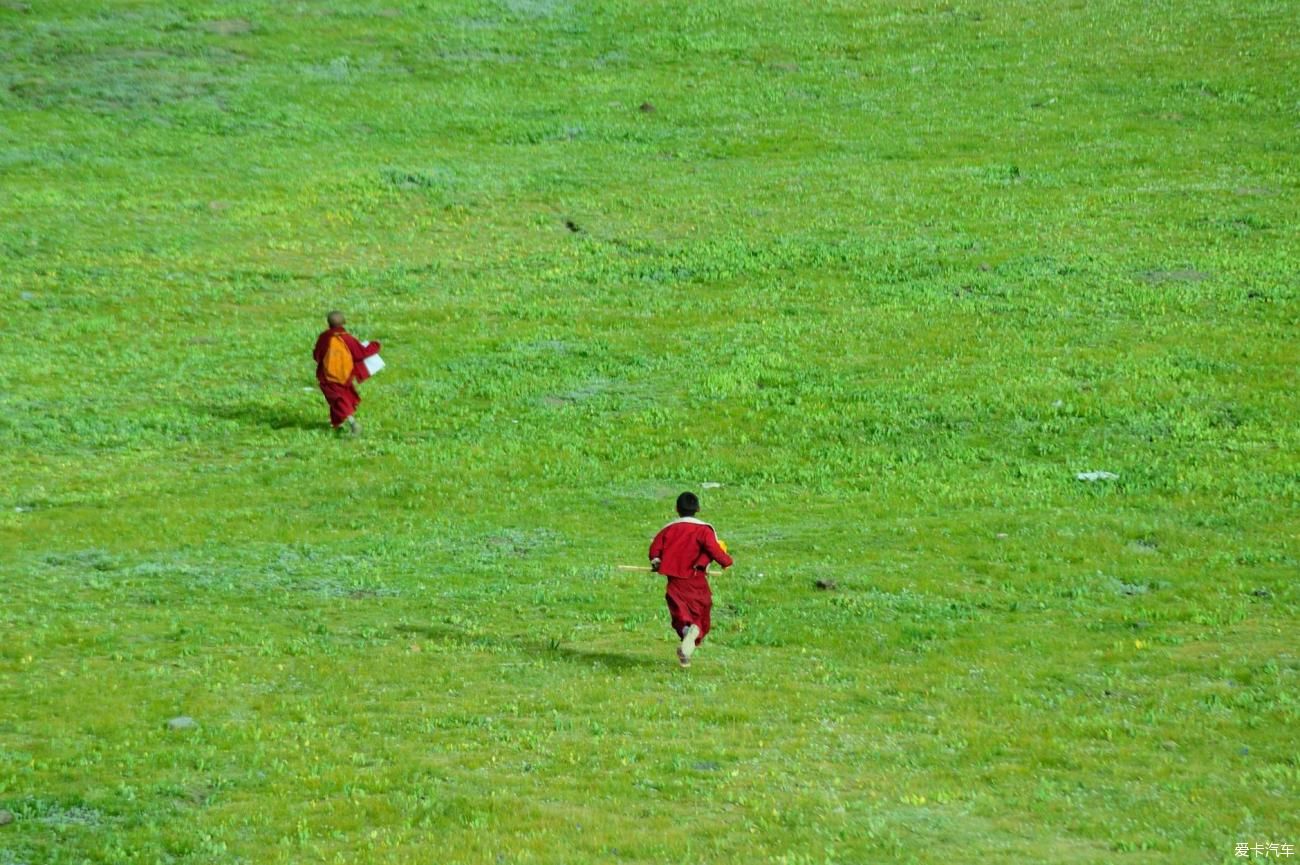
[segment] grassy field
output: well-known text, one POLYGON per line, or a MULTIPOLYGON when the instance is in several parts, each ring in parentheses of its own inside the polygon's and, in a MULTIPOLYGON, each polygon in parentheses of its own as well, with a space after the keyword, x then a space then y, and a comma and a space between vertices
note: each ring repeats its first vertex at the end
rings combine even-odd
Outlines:
POLYGON ((0 823, 0 865, 279 863, 1230 863, 1239 844, 1299 844, 1300 302, 1300 17, 1292 0, 868 2, 480 0, 274 3, 0 0, 0 355, 7 373, 0 391, 0 823), (659 578, 611 567, 640 561, 681 489, 696 489, 738 564, 715 582, 715 629, 688 672, 676 668, 659 578), (334 306, 361 337, 383 339, 388 369, 363 386, 361 439, 334 438, 312 375, 311 344, 334 306))

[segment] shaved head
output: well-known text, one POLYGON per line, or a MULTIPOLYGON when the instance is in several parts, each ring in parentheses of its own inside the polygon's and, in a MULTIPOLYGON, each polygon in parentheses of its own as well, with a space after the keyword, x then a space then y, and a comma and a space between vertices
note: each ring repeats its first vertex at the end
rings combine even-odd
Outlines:
POLYGON ((341 312, 336 310, 334 311, 330 311, 327 315, 327 323, 332 328, 345 326, 345 315, 341 312))

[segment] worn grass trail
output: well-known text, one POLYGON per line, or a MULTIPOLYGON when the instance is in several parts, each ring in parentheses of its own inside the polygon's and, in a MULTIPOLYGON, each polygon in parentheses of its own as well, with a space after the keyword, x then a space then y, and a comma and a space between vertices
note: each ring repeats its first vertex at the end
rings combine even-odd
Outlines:
POLYGON ((1296 396, 1298 32, 1292 3, 948 3, 578 2, 84 3, 0 3, 0 356, 0 469, 0 819, 0 865, 96 863, 1063 862, 1234 862, 1236 844, 1297 843, 1298 400, 1296 396), (740 562, 716 582, 716 626, 689 673, 676 669, 658 581, 609 567, 638 561, 679 491, 704 485, 705 510, 740 562), (331 438, 307 357, 326 310, 340 307, 360 337, 383 339, 388 368, 363 388, 361 440, 331 438))

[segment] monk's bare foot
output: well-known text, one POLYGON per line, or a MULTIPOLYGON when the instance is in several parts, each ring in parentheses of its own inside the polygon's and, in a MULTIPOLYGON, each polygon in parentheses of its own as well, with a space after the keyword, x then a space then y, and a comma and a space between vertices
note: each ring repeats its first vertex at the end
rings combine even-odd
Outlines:
POLYGON ((358 436, 361 432, 361 427, 355 416, 349 416, 346 421, 349 433, 353 436, 358 436))

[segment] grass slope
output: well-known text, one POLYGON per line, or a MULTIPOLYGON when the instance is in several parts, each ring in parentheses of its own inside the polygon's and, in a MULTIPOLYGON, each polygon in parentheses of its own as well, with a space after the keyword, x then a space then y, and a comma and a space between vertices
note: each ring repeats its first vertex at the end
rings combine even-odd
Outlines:
POLYGON ((563 0, 247 3, 0 2, 0 311, 4 314, 0 522, 0 810, 0 865, 48 863, 1230 862, 1239 843, 1296 843, 1299 440, 1296 416, 1300 28, 1292 2, 567 2, 563 0), (688 673, 675 669, 658 580, 607 567, 639 560, 678 491, 709 483, 704 506, 740 563, 716 582, 716 629, 688 673), (363 388, 364 439, 332 439, 307 355, 325 310, 339 306, 361 336, 384 339, 389 368, 363 388), (1111 482, 1076 481, 1088 469, 1117 473, 1111 482))

